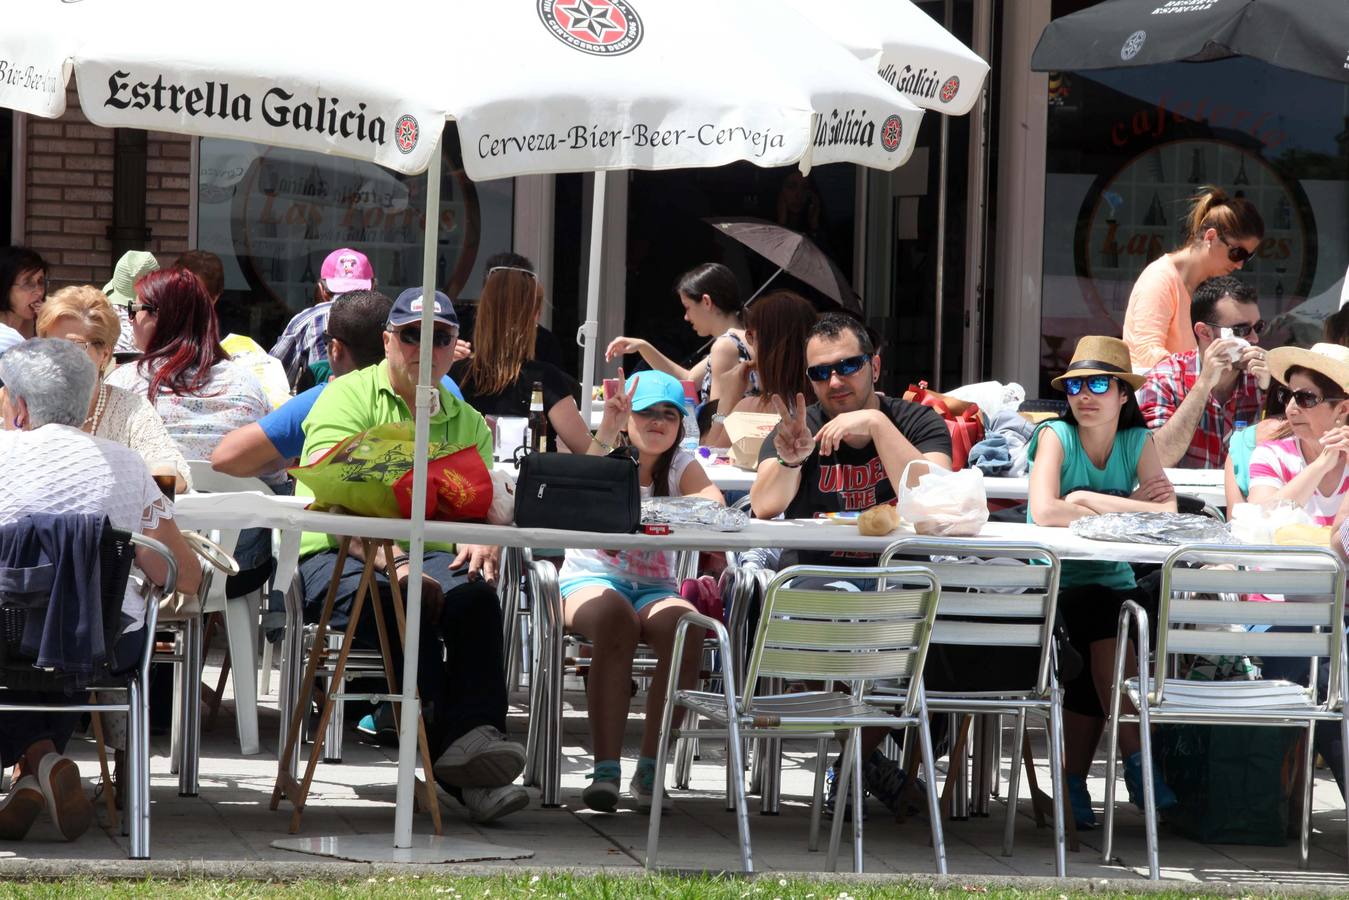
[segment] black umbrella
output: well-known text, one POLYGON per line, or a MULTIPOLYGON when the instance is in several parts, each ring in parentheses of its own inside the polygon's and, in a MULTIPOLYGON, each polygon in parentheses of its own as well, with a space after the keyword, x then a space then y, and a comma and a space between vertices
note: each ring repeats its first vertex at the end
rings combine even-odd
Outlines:
POLYGON ((1141 66, 1177 61, 1202 62, 1234 56, 1250 56, 1280 67, 1339 81, 1349 81, 1349 0, 1109 0, 1051 22, 1043 32, 1032 57, 1031 68, 1037 71, 1072 71, 1141 66))
POLYGON ((711 226, 777 265, 778 269, 746 302, 747 306, 780 274, 784 271, 814 288, 846 309, 860 314, 862 310, 860 299, 839 267, 807 236, 777 224, 756 218, 740 218, 704 219, 711 226))

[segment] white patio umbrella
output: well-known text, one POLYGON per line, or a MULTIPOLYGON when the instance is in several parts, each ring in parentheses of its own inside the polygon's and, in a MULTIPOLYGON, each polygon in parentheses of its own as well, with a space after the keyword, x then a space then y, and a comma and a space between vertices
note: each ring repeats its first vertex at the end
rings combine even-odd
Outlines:
POLYGON ((968 114, 979 96, 990 65, 910 0, 837 0, 825 5, 813 0, 783 0, 878 73, 882 78, 916 106, 950 115, 968 114))
MULTIPOLYGON (((366 159, 404 173, 428 172, 428 207, 440 204, 439 139, 445 120, 457 122, 467 174, 476 180, 540 173, 717 166, 744 159, 765 166, 846 161, 889 170, 909 156, 922 112, 877 80, 847 52, 768 0, 732 0, 697 10, 678 0, 540 0, 493 4, 451 0, 398 0, 378 6, 345 0, 240 0, 190 21, 177 0, 142 0, 132 9, 111 0, 37 0, 0 37, 0 106, 51 118, 64 113, 69 75, 74 72, 81 109, 94 124, 247 140, 366 159)), ((416 673, 429 416, 437 394, 429 382, 432 317, 429 303, 422 321, 421 379, 416 404, 416 451, 404 673, 416 673)), ((394 846, 411 846, 416 712, 414 678, 404 678, 394 846)), ((427 216, 423 282, 428 297, 435 285, 437 217, 427 216)), ((597 259, 604 178, 597 178, 591 260, 597 259)), ((591 264, 590 309, 598 298, 598 265, 591 264)), ((594 355, 593 323, 586 355, 594 355)))

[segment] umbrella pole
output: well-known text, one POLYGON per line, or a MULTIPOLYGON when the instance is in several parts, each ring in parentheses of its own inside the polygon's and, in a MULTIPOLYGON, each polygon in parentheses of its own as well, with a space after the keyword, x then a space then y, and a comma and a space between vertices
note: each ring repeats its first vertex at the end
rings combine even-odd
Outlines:
MULTIPOLYGON (((415 415, 413 485, 405 630, 403 645, 404 659, 399 729, 398 774, 395 811, 394 848, 411 847, 416 760, 418 749, 418 719, 420 711, 417 695, 417 677, 421 618, 422 582, 429 446, 429 422, 437 388, 431 385, 433 323, 441 176, 440 154, 435 153, 428 171, 427 202, 422 282, 424 287, 417 395, 415 415)), ((425 771, 424 775, 430 782, 433 773, 425 771)))
POLYGON ((765 281, 742 305, 742 309, 747 309, 760 294, 784 271, 784 267, 779 267, 776 272, 765 281))
MULTIPOLYGON (((949 118, 942 114, 940 122, 939 165, 939 188, 938 199, 935 296, 933 340, 933 368, 930 374, 931 383, 940 387, 942 376, 944 330, 943 324, 945 279, 944 272, 946 253, 946 225, 948 196, 949 118)), ((944 26, 949 33, 952 26, 952 0, 945 0, 944 26)))
POLYGON ((603 275, 602 269, 603 229, 605 206, 605 198, 608 174, 603 171, 596 171, 593 176, 586 313, 585 318, 577 333, 577 344, 583 348, 583 365, 580 379, 582 388, 580 410, 583 419, 589 427, 595 375, 596 353, 596 342, 598 334, 598 313, 600 286, 603 275))

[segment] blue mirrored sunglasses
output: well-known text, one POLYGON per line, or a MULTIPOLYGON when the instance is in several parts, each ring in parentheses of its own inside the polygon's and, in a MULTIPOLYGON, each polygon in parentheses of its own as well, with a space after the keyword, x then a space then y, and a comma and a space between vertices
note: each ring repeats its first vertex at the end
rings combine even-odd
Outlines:
POLYGON ((1107 375, 1091 375, 1084 377, 1072 377, 1063 379, 1063 385, 1066 393, 1070 396, 1075 396, 1081 393, 1085 384, 1089 392, 1095 395, 1102 395, 1108 392, 1114 377, 1107 375))
POLYGON ((865 355, 856 355, 831 363, 809 366, 806 370, 807 377, 814 382, 826 382, 834 372, 844 377, 853 375, 865 366, 869 358, 865 355))

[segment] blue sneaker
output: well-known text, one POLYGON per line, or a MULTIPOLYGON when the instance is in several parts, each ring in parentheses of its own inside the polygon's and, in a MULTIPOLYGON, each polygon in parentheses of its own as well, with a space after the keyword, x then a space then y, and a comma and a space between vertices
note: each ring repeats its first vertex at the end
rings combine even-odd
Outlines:
MULTIPOLYGON (((838 791, 838 779, 841 766, 841 760, 837 760, 826 769, 826 795, 823 810, 825 817, 831 818, 834 814, 838 791)), ((844 813, 845 818, 851 819, 851 788, 850 786, 844 813)), ((863 821, 867 821, 867 814, 864 789, 863 821)))
POLYGON ((1065 780, 1071 812, 1078 830, 1090 830, 1095 827, 1096 821, 1085 776, 1065 774, 1065 780))
POLYGON ((374 712, 361 718, 356 727, 357 732, 370 738, 377 744, 383 746, 397 746, 398 742, 397 724, 394 718, 392 704, 386 702, 378 705, 374 712))
MULTIPOLYGON (((1141 810, 1144 806, 1142 755, 1140 751, 1128 756, 1124 766, 1124 778, 1130 802, 1141 810)), ((1178 799, 1173 790, 1165 783, 1160 769, 1154 762, 1153 771, 1155 808, 1159 811, 1168 809, 1178 804, 1178 799)))

